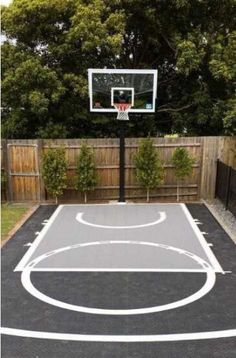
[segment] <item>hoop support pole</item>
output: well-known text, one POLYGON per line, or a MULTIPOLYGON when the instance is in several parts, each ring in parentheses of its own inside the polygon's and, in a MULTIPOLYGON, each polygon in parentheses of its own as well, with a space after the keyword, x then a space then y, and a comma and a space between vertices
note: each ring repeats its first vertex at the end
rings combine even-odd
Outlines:
POLYGON ((119 180, 119 202, 125 202, 125 130, 124 123, 125 122, 121 121, 120 126, 120 157, 119 180))

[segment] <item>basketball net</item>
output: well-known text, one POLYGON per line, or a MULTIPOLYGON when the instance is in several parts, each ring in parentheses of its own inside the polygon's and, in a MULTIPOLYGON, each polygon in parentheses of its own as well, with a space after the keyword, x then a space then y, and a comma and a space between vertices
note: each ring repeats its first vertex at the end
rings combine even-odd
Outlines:
POLYGON ((117 119, 122 120, 129 120, 129 113, 128 113, 131 107, 131 104, 129 103, 114 103, 114 107, 115 107, 118 113, 117 115, 117 119))

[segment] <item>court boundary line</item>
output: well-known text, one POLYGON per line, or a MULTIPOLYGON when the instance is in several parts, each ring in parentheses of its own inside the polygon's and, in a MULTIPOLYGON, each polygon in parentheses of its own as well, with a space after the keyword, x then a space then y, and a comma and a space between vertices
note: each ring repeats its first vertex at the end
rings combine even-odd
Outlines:
POLYGON ((236 329, 212 331, 199 332, 166 334, 146 335, 97 335, 81 334, 63 333, 55 332, 35 331, 19 329, 14 328, 2 327, 1 329, 1 333, 6 335, 23 337, 32 338, 45 339, 60 340, 77 341, 100 342, 111 342, 113 343, 118 342, 122 343, 137 342, 159 342, 199 340, 213 339, 226 338, 231 338, 236 336, 236 329))
MULTIPOLYGON (((102 268, 54 268, 34 268, 30 271, 35 272, 174 272, 179 273, 177 272, 184 273, 206 273, 207 271, 208 270, 200 269, 141 269, 137 268, 137 269, 116 268, 112 269, 102 268)), ((214 269, 212 270, 216 273, 217 273, 214 269)))
POLYGON ((24 269, 27 263, 30 259, 36 250, 40 243, 43 239, 46 233, 52 225, 55 219, 58 215, 59 213, 62 209, 64 205, 59 205, 53 213, 49 219, 47 223, 40 232, 37 237, 33 242, 20 261, 17 265, 14 270, 14 272, 21 271, 24 269))
POLYGON ((216 257, 207 242, 207 241, 197 225, 192 216, 190 212, 185 204, 181 203, 180 205, 187 219, 202 247, 207 257, 215 271, 216 272, 224 274, 224 271, 216 257))

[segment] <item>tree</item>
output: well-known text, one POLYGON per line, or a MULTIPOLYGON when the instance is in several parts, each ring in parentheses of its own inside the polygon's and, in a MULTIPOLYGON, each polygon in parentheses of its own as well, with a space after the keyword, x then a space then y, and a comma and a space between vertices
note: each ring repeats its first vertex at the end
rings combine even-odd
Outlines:
POLYGON ((67 164, 65 156, 65 148, 54 149, 50 148, 47 152, 43 154, 43 177, 46 189, 55 199, 57 205, 58 201, 58 197, 62 195, 64 190, 67 186, 67 175, 66 177, 67 164))
POLYGON ((88 94, 87 77, 87 68, 92 67, 113 66, 112 62, 120 50, 125 26, 123 10, 116 10, 112 3, 108 4, 106 0, 92 0, 88 2, 81 0, 70 0, 66 1, 56 0, 15 0, 7 7, 3 7, 2 16, 2 29, 7 38, 2 48, 3 65, 2 76, 2 87, 3 91, 2 102, 3 111, 2 118, 2 124, 3 136, 9 138, 24 138, 51 137, 51 132, 61 137, 71 137, 96 136, 97 123, 91 120, 87 110, 87 98, 88 94))
POLYGON ((139 183, 146 189, 147 195, 147 202, 149 202, 150 190, 156 187, 162 183, 164 178, 164 170, 157 151, 154 146, 153 140, 149 137, 142 140, 139 145, 138 152, 135 157, 134 160, 136 168, 136 176, 139 183))
POLYGON ((139 0, 93 0, 89 1, 81 0, 14 0, 9 6, 2 9, 2 30, 7 39, 2 47, 2 108, 2 126, 3 136, 10 138, 33 138, 57 135, 63 137, 92 137, 117 136, 119 127, 111 121, 110 116, 90 115, 87 110, 87 69, 92 67, 131 68, 158 68, 158 104, 157 113, 147 118, 144 114, 135 121, 127 123, 127 136, 146 136, 150 131, 151 135, 170 133, 178 133, 184 135, 204 135, 235 134, 235 92, 236 64, 235 0, 216 1, 171 0, 167 1, 139 0))
POLYGON ((78 190, 84 194, 84 201, 86 204, 87 200, 87 195, 88 191, 94 190, 94 188, 97 184, 97 176, 95 162, 94 155, 91 149, 85 144, 83 144, 81 148, 80 153, 78 157, 76 171, 76 182, 75 186, 77 190, 78 190))
POLYGON ((177 201, 179 201, 179 197, 180 195, 179 191, 180 181, 187 177, 191 174, 193 168, 192 167, 195 161, 195 159, 190 156, 188 152, 185 148, 176 148, 174 152, 171 160, 173 165, 174 165, 174 169, 175 175, 177 179, 177 201))

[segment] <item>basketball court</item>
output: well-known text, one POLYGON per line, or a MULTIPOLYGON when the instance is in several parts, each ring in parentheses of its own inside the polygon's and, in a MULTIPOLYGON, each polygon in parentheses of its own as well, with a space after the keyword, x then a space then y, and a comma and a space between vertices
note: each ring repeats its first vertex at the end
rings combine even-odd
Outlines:
POLYGON ((236 311, 235 298, 236 276, 236 252, 235 245, 203 204, 143 204, 125 203, 125 123, 131 114, 140 113, 151 114, 155 112, 157 89, 157 70, 88 69, 88 76, 90 112, 116 113, 120 124, 119 204, 41 206, 4 247, 2 253, 2 356, 7 358, 112 357, 160 358, 207 357, 232 358, 236 356, 236 311))
MULTIPOLYGON (((215 220, 203 204, 104 204, 100 205, 79 205, 41 206, 5 246, 2 253, 2 309, 3 357, 66 357, 91 356, 97 353, 100 356, 109 356, 114 349, 113 356, 120 356, 128 353, 134 357, 155 356, 158 349, 161 353, 161 357, 182 357, 191 348, 201 347, 202 352, 210 346, 216 357, 235 357, 236 313, 234 294, 236 282, 236 254, 235 245, 215 220), (178 346, 177 355, 171 355, 178 346), (219 355, 224 353, 227 348, 229 355, 219 355)), ((198 357, 189 353, 188 357, 198 357)))

